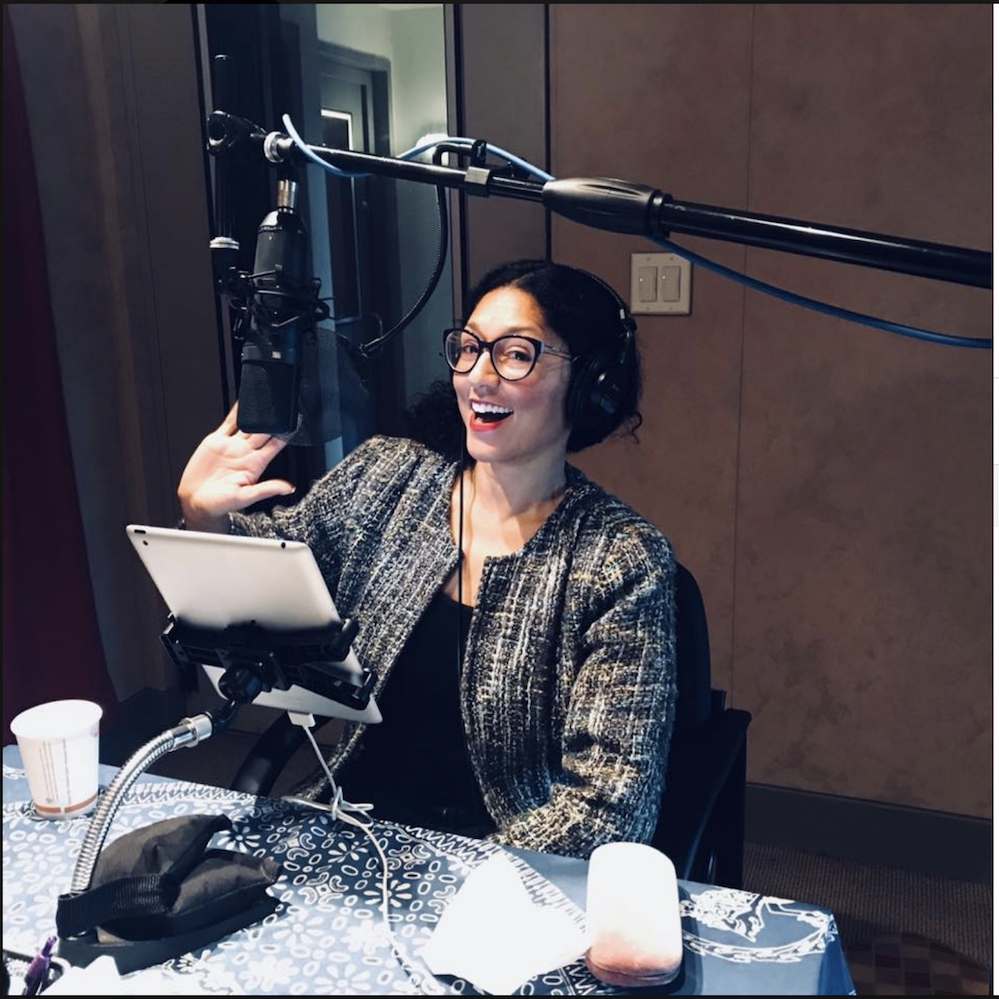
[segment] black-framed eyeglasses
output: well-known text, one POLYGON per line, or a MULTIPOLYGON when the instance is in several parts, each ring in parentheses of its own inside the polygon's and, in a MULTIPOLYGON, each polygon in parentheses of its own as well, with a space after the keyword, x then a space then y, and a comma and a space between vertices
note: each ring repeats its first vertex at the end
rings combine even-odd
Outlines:
POLYGON ((492 341, 485 341, 467 329, 457 328, 443 331, 444 356, 451 370, 464 375, 473 369, 483 351, 488 352, 495 370, 500 377, 508 381, 521 380, 530 374, 540 356, 545 353, 570 360, 574 359, 572 354, 554 348, 538 339, 518 334, 503 335, 492 341))

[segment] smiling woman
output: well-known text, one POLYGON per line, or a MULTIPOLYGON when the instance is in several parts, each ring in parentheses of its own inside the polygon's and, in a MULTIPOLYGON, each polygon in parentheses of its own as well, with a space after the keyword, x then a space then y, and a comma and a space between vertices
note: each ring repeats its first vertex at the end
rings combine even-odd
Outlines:
POLYGON ((557 356, 572 357, 560 344, 545 352, 543 337, 558 339, 545 329, 543 313, 531 294, 515 286, 493 288, 481 297, 468 321, 469 330, 463 333, 463 350, 454 369, 453 386, 466 430, 466 448, 475 465, 470 474, 473 485, 485 486, 488 479, 497 484, 504 497, 499 503, 486 501, 483 516, 517 514, 538 503, 547 506, 552 498, 560 496, 565 484, 564 461, 571 428, 566 406, 571 371, 557 356), (470 330, 479 330, 481 338, 470 330))
MULTIPOLYGON (((445 356, 452 371, 443 410, 420 429, 446 428, 439 447, 423 439, 372 437, 319 479, 297 504, 264 513, 243 512, 259 499, 288 493, 288 482, 261 478, 283 441, 250 441, 236 431, 235 412, 202 442, 187 466, 177 492, 189 527, 303 541, 312 547, 337 606, 360 625, 354 648, 363 667, 373 672, 382 725, 347 725, 330 755, 329 766, 348 799, 373 801, 376 816, 534 849, 586 857, 604 841, 650 841, 656 822, 675 710, 674 552, 660 531, 567 462, 567 455, 638 424, 639 366, 632 319, 618 296, 591 273, 541 260, 524 260, 498 266, 473 290, 461 328, 445 333, 445 356)), ((334 793, 321 769, 296 788, 298 795, 324 800, 334 793)), ((418 410, 425 414, 442 400, 435 393, 418 410)))

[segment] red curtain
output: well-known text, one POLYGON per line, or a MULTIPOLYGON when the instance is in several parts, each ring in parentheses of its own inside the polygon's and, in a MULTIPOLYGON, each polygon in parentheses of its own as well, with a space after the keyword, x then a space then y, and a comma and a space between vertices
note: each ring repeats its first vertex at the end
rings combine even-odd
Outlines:
POLYGON ((56 348, 38 196, 22 83, 10 18, 5 4, 3 14, 3 506, 3 702, 4 744, 14 741, 8 726, 17 712, 40 702, 67 697, 95 700, 105 711, 102 727, 115 720, 117 703, 104 658, 87 561, 56 348))

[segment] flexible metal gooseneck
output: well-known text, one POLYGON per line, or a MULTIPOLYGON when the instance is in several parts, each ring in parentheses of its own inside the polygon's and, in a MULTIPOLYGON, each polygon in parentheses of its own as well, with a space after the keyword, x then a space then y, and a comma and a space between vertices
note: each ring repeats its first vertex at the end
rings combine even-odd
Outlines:
POLYGON ((97 862, 115 815, 124 796, 142 773, 163 756, 178 748, 194 746, 211 736, 215 731, 228 725, 240 706, 238 702, 230 701, 224 706, 196 716, 184 718, 176 727, 167 730, 152 739, 133 754, 120 769, 100 798, 78 857, 70 887, 70 894, 82 893, 90 888, 97 862))

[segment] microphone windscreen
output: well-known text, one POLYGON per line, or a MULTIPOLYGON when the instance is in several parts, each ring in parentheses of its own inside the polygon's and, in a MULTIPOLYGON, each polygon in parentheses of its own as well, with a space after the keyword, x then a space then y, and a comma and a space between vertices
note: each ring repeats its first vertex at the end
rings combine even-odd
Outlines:
POLYGON ((298 425, 299 377, 299 368, 297 364, 279 363, 244 359, 241 366, 238 413, 238 425, 240 430, 246 432, 277 434, 289 434, 296 430, 298 425))

